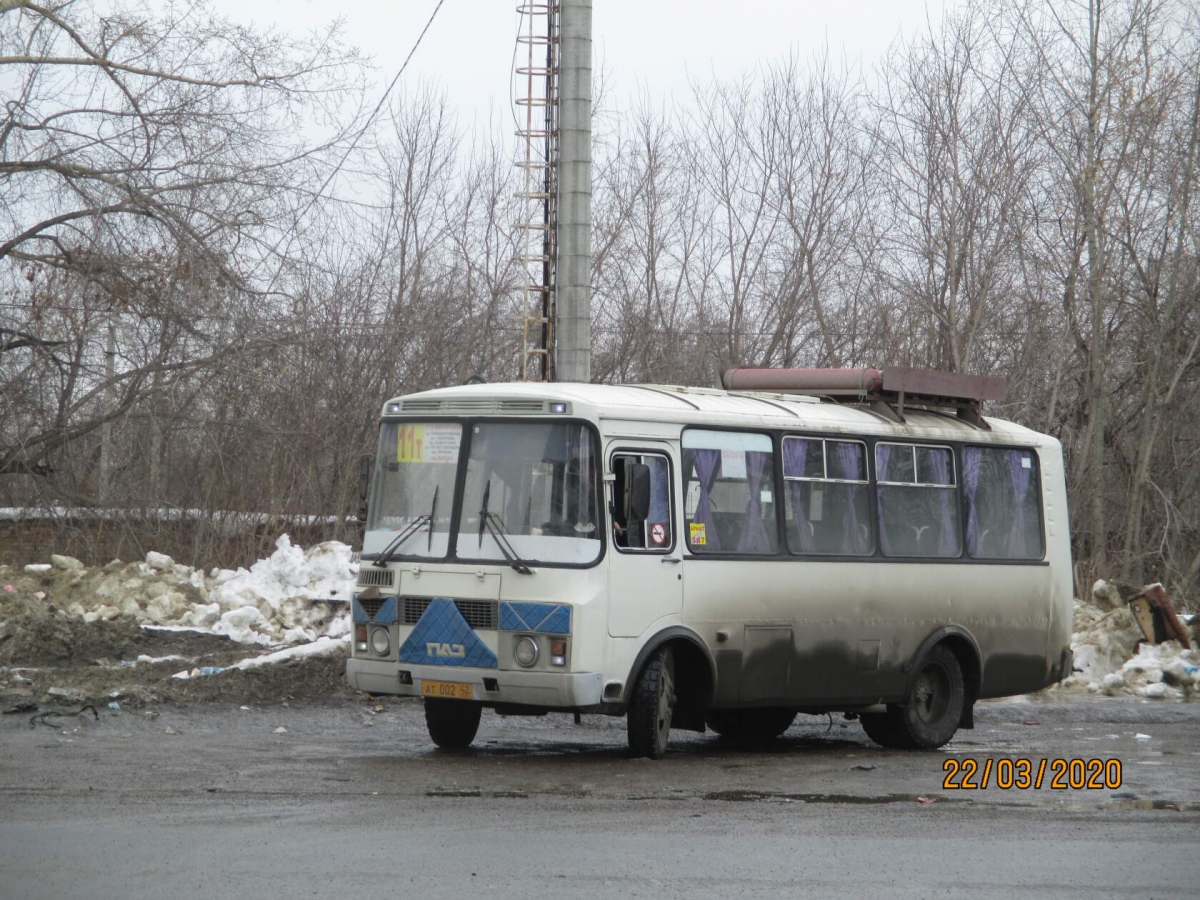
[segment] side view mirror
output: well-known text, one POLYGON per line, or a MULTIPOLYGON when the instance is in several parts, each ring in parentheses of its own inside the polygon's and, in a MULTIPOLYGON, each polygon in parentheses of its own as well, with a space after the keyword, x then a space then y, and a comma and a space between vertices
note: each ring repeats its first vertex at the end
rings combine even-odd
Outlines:
POLYGON ((629 462, 626 464, 625 477, 624 517, 626 522, 639 521, 645 521, 649 514, 651 491, 651 480, 650 467, 644 464, 629 462))
POLYGON ((374 464, 374 455, 362 455, 360 459, 357 479, 358 497, 359 501, 357 517, 361 523, 367 520, 367 500, 371 481, 371 477, 374 464))

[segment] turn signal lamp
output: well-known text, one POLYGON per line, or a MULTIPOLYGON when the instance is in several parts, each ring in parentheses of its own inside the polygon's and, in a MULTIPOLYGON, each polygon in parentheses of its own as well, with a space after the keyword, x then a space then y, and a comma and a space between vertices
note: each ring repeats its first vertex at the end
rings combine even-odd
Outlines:
POLYGON ((551 664, 557 666, 565 666, 566 645, 566 641, 551 641, 551 664))
POLYGON ((365 652, 368 647, 367 643, 368 633, 367 625, 357 625, 355 631, 355 638, 356 650, 365 652))

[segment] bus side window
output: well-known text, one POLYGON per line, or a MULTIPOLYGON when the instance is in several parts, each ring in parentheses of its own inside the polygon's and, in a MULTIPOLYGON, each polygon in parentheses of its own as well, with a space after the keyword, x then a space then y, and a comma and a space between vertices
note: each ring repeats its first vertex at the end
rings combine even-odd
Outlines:
POLYGON ((783 472, 785 481, 786 527, 789 549, 796 554, 871 555, 874 546, 869 508, 866 445, 860 441, 830 440, 812 437, 788 436, 783 439, 783 472))
POLYGON ((958 557, 961 552, 956 483, 952 451, 946 447, 881 442, 876 443, 876 475, 879 516, 879 539, 883 555, 893 557, 958 557))
POLYGON ((752 555, 771 555, 777 552, 777 504, 774 495, 774 452, 771 438, 766 434, 751 432, 717 431, 688 428, 681 437, 681 462, 687 494, 686 545, 691 554, 731 553, 752 555), (694 507, 691 500, 694 490, 697 499, 694 507))
POLYGON ((615 454, 612 460, 614 476, 613 502, 610 512, 613 524, 613 542, 619 549, 667 552, 673 545, 673 535, 670 496, 670 470, 667 458, 659 454, 615 454))

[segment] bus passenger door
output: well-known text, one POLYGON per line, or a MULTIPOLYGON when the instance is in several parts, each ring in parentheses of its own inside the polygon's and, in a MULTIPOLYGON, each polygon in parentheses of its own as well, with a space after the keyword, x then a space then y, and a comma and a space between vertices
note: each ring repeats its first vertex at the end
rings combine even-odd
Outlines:
POLYGON ((609 600, 608 631, 612 637, 638 637, 663 617, 679 614, 682 606, 682 586, 681 545, 678 539, 672 475, 678 464, 670 448, 663 444, 636 444, 621 442, 608 452, 608 471, 612 476, 609 486, 609 600))

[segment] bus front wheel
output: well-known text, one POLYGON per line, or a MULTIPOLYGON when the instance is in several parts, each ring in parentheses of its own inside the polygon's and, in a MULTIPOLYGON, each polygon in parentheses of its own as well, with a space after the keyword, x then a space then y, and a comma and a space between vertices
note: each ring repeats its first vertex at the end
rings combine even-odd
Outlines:
POLYGON ((659 759, 666 753, 674 703, 674 675, 673 656, 669 648, 661 648, 649 659, 639 674, 633 690, 627 715, 627 732, 629 747, 635 756, 659 759))
POLYGON ((475 738, 480 723, 482 707, 475 704, 460 701, 426 698, 424 702, 425 719, 430 737, 438 747, 446 749, 466 749, 475 738))
POLYGON ((965 690, 961 667, 955 654, 946 646, 940 645, 933 648, 922 662, 905 703, 889 705, 887 713, 860 717, 870 739, 884 746, 901 748, 932 749, 942 746, 952 738, 962 717, 965 701, 965 690))

